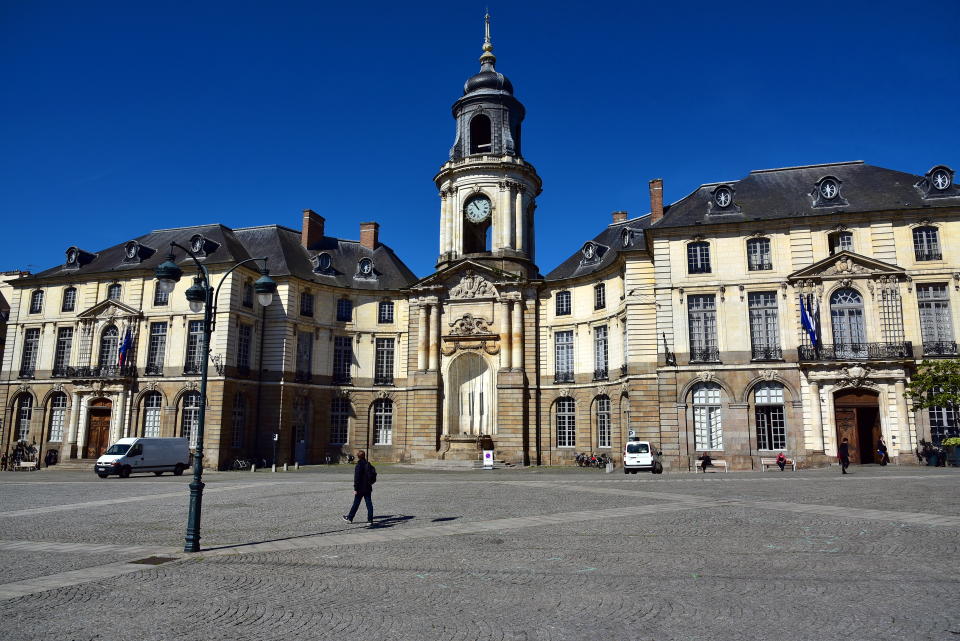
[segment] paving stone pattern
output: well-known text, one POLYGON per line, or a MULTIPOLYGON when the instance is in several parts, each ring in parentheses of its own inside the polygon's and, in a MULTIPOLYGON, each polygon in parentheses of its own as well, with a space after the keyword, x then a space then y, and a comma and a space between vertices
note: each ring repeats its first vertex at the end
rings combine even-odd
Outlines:
POLYGON ((960 639, 960 582, 955 565, 960 556, 960 475, 957 471, 860 467, 845 478, 830 470, 772 473, 640 476, 608 475, 592 470, 510 470, 424 473, 383 465, 374 496, 378 517, 374 528, 339 521, 351 498, 349 468, 308 469, 288 474, 209 474, 204 506, 202 553, 181 554, 189 479, 110 479, 96 484, 80 473, 0 474, 0 618, 4 639, 494 639, 498 640, 635 639, 960 639), (174 559, 156 566, 131 563, 150 556, 174 559))

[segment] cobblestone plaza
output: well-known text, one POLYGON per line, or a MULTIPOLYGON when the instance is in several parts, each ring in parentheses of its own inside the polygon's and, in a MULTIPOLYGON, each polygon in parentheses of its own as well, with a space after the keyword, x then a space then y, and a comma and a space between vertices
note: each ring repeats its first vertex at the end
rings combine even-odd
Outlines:
POLYGON ((834 469, 757 473, 674 474, 635 477, 582 469, 530 469, 426 473, 382 464, 374 498, 377 515, 373 529, 339 520, 352 498, 349 466, 280 473, 209 473, 203 513, 203 552, 193 555, 180 554, 188 494, 186 478, 144 476, 100 481, 91 474, 62 471, 0 474, 0 638, 7 639, 597 639, 951 639, 960 634, 960 586, 955 569, 960 547, 960 476, 950 469, 857 467, 845 478, 834 469))

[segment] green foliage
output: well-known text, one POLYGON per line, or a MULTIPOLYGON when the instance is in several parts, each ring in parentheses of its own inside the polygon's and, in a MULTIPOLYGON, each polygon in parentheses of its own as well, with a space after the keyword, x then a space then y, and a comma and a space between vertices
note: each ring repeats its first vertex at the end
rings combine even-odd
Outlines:
POLYGON ((925 360, 918 366, 918 370, 913 376, 907 392, 917 409, 960 405, 960 359, 939 359, 937 360, 925 360))
POLYGON ((960 446, 960 437, 951 437, 943 440, 941 444, 945 447, 954 446, 960 446))

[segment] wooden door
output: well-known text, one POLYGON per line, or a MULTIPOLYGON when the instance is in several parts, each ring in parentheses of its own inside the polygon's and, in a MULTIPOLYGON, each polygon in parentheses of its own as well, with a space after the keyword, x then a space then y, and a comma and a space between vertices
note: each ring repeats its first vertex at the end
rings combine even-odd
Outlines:
POLYGON ((838 407, 835 410, 835 420, 837 431, 837 443, 838 449, 843 438, 847 438, 849 446, 849 459, 852 461, 859 461, 859 448, 857 422, 857 412, 856 408, 838 407))
POLYGON ((97 458, 105 452, 109 445, 109 438, 110 422, 111 416, 109 412, 97 411, 91 411, 89 417, 88 431, 86 440, 84 458, 97 458))

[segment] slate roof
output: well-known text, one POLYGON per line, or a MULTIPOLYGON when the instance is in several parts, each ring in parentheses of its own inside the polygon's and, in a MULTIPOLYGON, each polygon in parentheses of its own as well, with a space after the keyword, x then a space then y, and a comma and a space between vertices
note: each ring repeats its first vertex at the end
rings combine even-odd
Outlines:
POLYGON ((654 225, 654 229, 696 225, 798 218, 890 210, 954 207, 960 206, 960 188, 955 184, 946 192, 950 197, 926 198, 916 185, 925 177, 871 165, 860 161, 753 171, 744 178, 734 182, 704 184, 687 196, 666 208, 664 218, 654 225), (831 176, 840 181, 840 197, 834 200, 840 206, 816 206, 815 189, 819 180, 831 176), (714 189, 724 184, 733 188, 733 204, 727 208, 732 213, 724 213, 712 205, 714 189))
MULTIPOLYGON (((230 264, 253 257, 268 257, 267 266, 272 276, 294 276, 319 283, 366 290, 402 289, 416 281, 416 277, 388 246, 382 244, 373 250, 362 247, 359 242, 326 237, 313 249, 308 251, 300 243, 301 235, 299 231, 277 225, 232 229, 220 224, 211 224, 153 231, 133 239, 149 249, 138 263, 125 261, 125 246, 129 241, 89 254, 89 260, 73 270, 62 264, 18 281, 22 282, 89 275, 115 275, 121 278, 126 271, 151 270, 166 259, 171 240, 187 247, 193 235, 199 234, 211 242, 209 251, 202 261, 205 265, 230 264), (311 259, 322 251, 331 254, 331 269, 324 273, 315 273, 311 259), (372 258, 374 265, 374 278, 355 278, 358 261, 364 257, 372 258)), ((191 260, 182 251, 176 250, 177 262, 189 274, 191 260)))
POLYGON ((583 250, 587 243, 583 244, 579 250, 546 275, 545 280, 552 281, 582 276, 603 270, 613 263, 620 252, 627 250, 645 249, 644 230, 649 227, 649 214, 623 222, 611 224, 591 240, 602 252, 595 261, 589 261, 585 259, 583 250), (624 230, 630 230, 630 246, 623 246, 624 230))

